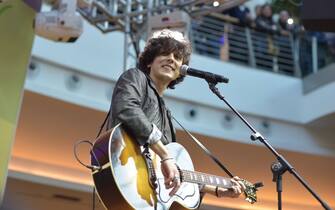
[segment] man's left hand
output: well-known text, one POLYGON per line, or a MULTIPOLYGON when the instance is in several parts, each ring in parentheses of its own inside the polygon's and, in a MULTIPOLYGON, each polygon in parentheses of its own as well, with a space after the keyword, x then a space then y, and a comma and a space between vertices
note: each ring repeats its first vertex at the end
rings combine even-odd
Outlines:
POLYGON ((236 198, 240 196, 244 191, 246 188, 242 181, 243 180, 236 176, 235 177, 231 179, 231 181, 233 185, 231 189, 220 188, 220 187, 218 188, 216 193, 218 197, 227 197, 236 198))

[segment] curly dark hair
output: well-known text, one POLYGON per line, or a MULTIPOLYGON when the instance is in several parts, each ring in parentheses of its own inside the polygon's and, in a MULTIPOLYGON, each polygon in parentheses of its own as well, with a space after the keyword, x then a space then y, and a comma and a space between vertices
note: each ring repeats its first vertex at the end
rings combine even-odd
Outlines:
MULTIPOLYGON (((180 42, 173 38, 169 37, 159 37, 157 38, 153 38, 148 41, 144 51, 140 54, 139 59, 138 68, 145 73, 149 75, 150 73, 150 68, 147 66, 152 63, 157 56, 164 55, 168 55, 172 52, 177 59, 182 58, 182 64, 189 64, 190 57, 192 50, 190 42, 186 41, 187 42, 180 42)), ((167 86, 171 89, 174 89, 176 84, 182 82, 185 76, 181 75, 176 79, 174 80, 167 86)))

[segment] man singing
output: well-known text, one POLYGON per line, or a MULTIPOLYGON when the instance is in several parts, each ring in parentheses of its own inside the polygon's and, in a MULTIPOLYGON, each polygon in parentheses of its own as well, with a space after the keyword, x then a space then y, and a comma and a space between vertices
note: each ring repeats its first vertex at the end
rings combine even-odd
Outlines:
MULTIPOLYGON (((147 42, 144 50, 139 57, 139 64, 137 68, 131 69, 123 73, 118 80, 114 89, 111 106, 111 116, 108 123, 110 128, 122 123, 123 127, 137 140, 138 146, 147 146, 161 158, 161 170, 164 177, 164 181, 166 189, 171 189, 169 195, 172 196, 177 192, 181 185, 180 178, 180 174, 175 161, 170 155, 165 145, 175 141, 175 131, 172 124, 170 114, 165 105, 163 97, 164 91, 168 88, 174 89, 177 84, 181 82, 184 78, 179 71, 181 65, 189 63, 191 52, 191 44, 180 32, 164 29, 164 30, 156 32, 153 35, 147 42)), ((230 190, 209 185, 199 186, 201 194, 208 193, 221 197, 239 197, 246 187, 237 176, 230 180, 234 184, 230 190)))

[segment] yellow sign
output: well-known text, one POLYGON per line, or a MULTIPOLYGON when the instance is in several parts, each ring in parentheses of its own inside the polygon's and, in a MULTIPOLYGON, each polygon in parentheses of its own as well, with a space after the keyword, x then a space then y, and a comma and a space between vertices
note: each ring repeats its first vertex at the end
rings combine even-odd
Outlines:
POLYGON ((35 14, 35 11, 21 0, 0 0, 0 44, 1 48, 0 53, 0 205, 2 200, 8 171, 8 163, 14 139, 17 121, 20 108, 26 71, 29 62, 34 35, 34 32, 32 27, 35 14))

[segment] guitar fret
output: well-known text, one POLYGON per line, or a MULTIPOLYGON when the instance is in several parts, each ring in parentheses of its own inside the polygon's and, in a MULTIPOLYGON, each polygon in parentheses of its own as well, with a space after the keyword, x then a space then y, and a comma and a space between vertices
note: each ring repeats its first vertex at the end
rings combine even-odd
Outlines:
POLYGON ((203 173, 192 171, 183 170, 182 173, 183 181, 194 183, 203 184, 214 185, 227 188, 228 186, 229 188, 231 184, 228 179, 222 177, 216 176, 211 175, 203 173))
POLYGON ((222 181, 223 185, 227 185, 227 181, 224 179, 222 179, 222 181))

